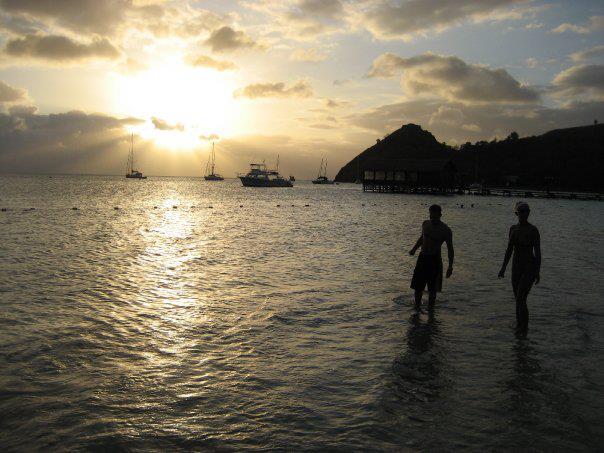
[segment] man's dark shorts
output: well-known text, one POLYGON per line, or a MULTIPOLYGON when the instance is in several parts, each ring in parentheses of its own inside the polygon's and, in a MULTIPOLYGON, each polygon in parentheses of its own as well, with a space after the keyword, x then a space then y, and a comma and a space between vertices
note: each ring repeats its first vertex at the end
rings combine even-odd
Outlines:
POLYGON ((443 266, 441 255, 428 255, 420 254, 417 261, 411 284, 411 288, 417 291, 423 291, 427 285, 429 292, 442 292, 443 266))

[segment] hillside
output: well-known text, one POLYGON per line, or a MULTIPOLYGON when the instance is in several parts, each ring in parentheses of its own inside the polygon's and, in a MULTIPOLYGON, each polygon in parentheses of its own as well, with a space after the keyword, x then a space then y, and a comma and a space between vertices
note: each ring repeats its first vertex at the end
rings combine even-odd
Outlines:
POLYGON ((438 142, 434 136, 429 132, 414 124, 407 124, 387 136, 383 139, 377 141, 373 146, 369 147, 340 169, 335 179, 342 182, 353 182, 362 176, 363 166, 365 162, 376 159, 386 159, 409 158, 425 159, 444 158, 448 157, 450 153, 450 149, 446 146, 438 142))
POLYGON ((466 184, 478 182, 491 186, 511 185, 521 187, 543 188, 548 187, 559 189, 600 191, 604 190, 604 124, 553 130, 542 135, 520 138, 513 134, 505 140, 500 141, 467 143, 458 149, 439 143, 431 133, 414 124, 407 124, 365 150, 344 166, 335 177, 337 181, 352 182, 363 173, 364 162, 405 158, 428 160, 438 158, 450 159, 456 166, 460 183, 466 184))

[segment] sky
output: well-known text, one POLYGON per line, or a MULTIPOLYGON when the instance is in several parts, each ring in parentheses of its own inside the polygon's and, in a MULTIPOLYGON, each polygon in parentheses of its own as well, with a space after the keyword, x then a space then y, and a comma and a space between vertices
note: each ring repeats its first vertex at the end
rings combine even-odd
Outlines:
POLYGON ((418 124, 449 145, 505 137, 514 130, 522 136, 539 134, 557 128, 586 125, 604 119, 604 4, 601 0, 549 1, 525 0, 253 0, 226 1, 159 0, 0 0, 0 173, 55 173, 124 174, 132 133, 138 168, 148 175, 202 176, 211 146, 215 142, 217 171, 228 177, 247 170, 249 162, 265 160, 271 167, 279 155, 281 173, 303 179, 315 176, 322 158, 328 158, 328 176, 334 177, 340 167, 383 136, 408 123, 418 124))

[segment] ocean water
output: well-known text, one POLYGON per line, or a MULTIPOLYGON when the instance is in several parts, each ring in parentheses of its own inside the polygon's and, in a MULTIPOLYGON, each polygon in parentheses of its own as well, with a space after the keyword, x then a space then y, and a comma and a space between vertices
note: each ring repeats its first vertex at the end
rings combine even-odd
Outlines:
POLYGON ((541 231, 543 255, 542 281, 529 295, 530 329, 526 339, 514 337, 514 304, 509 278, 497 280, 516 200, 490 197, 430 197, 363 193, 358 185, 346 184, 328 187, 299 182, 291 189, 242 188, 238 180, 208 182, 193 178, 151 178, 145 181, 89 176, 0 176, 0 216, 0 445, 3 451, 54 449, 189 450, 289 449, 392 450, 484 449, 597 450, 604 446, 604 203, 560 200, 533 200, 531 220, 541 231), (433 313, 414 311, 410 280, 415 260, 406 253, 417 238, 430 203, 443 205, 443 220, 453 229, 456 259, 453 277, 446 281, 433 313))

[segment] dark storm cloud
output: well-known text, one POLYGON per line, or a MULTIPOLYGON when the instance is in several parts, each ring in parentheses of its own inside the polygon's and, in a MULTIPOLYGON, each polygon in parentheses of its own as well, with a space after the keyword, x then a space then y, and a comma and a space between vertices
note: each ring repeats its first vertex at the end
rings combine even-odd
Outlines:
POLYGON ((69 62, 92 59, 107 59, 114 60, 121 57, 121 53, 110 41, 105 38, 97 38, 87 43, 78 42, 64 36, 30 34, 23 37, 10 39, 6 42, 4 53, 13 58, 35 59, 58 62, 69 62))
POLYGON ((524 2, 522 0, 409 0, 404 2, 382 1, 377 1, 374 6, 365 11, 361 17, 361 22, 375 37, 387 39, 409 38, 416 34, 421 34, 434 29, 441 30, 458 24, 464 21, 481 19, 486 17, 500 9, 508 7, 524 2))
POLYGON ((232 51, 245 48, 255 48, 262 47, 243 32, 238 30, 235 30, 229 26, 223 26, 213 31, 210 36, 205 42, 214 52, 221 52, 232 51))
POLYGON ((504 69, 491 69, 482 65, 469 64, 454 56, 442 56, 428 53, 408 58, 403 58, 391 53, 385 53, 375 59, 369 72, 368 77, 391 77, 401 73, 401 84, 406 94, 434 94, 452 101, 475 103, 499 102, 504 103, 524 103, 539 101, 539 93, 534 89, 522 85, 504 69))
POLYGON ((282 82, 272 83, 264 83, 252 84, 234 92, 234 97, 243 97, 252 99, 273 97, 282 98, 292 97, 305 98, 313 95, 312 87, 306 81, 299 81, 295 84, 288 87, 282 82))

